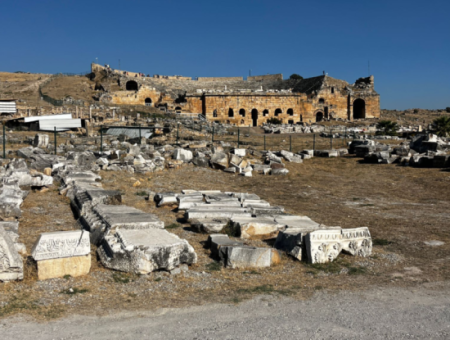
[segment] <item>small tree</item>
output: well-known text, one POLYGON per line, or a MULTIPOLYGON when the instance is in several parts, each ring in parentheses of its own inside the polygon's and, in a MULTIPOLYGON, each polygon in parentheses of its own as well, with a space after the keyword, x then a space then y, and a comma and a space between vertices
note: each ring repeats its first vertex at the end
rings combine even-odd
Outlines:
POLYGON ((435 127, 436 133, 438 136, 445 137, 449 135, 450 135, 450 116, 441 116, 433 121, 433 123, 435 127))
POLYGON ((397 122, 395 122, 388 120, 384 120, 377 123, 377 127, 376 125, 378 131, 375 133, 378 135, 383 135, 396 136, 399 128, 397 122))
POLYGON ((446 107, 446 112, 449 113, 450 113, 450 107, 446 107))
POLYGON ((289 79, 298 80, 300 80, 305 79, 303 77, 298 74, 295 74, 295 73, 291 75, 289 79))

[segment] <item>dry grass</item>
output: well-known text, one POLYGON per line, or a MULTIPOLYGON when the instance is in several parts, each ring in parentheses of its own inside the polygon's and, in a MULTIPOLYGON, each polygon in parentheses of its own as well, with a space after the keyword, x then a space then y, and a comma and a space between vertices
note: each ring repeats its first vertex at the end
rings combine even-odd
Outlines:
MULTIPOLYGON (((0 318, 22 312, 40 319, 48 319, 72 313, 83 314, 102 314, 119 310, 154 309, 162 307, 176 307, 217 302, 222 303, 237 303, 256 294, 290 295, 294 298, 306 298, 317 290, 364 289, 369 285, 384 286, 411 286, 424 282, 449 280, 450 274, 449 194, 450 173, 436 169, 421 169, 391 165, 360 164, 356 158, 344 157, 335 159, 315 158, 300 164, 287 164, 290 174, 280 177, 256 175, 250 178, 187 165, 179 169, 144 175, 121 172, 101 172, 104 189, 117 189, 123 192, 123 203, 157 215, 168 225, 180 225, 168 230, 190 241, 198 256, 198 261, 187 273, 174 276, 159 272, 144 276, 117 273, 106 269, 100 264, 92 247, 92 267, 89 275, 77 278, 64 278, 37 282, 35 264, 30 260, 26 260, 24 281, 0 285, 0 318), (233 270, 221 268, 210 257, 210 251, 203 246, 208 235, 194 233, 183 220, 183 214, 169 207, 159 208, 137 193, 145 190, 178 192, 183 189, 214 189, 255 193, 272 204, 284 206, 289 213, 309 216, 315 221, 331 226, 339 225, 345 228, 368 226, 376 243, 371 258, 358 258, 342 254, 336 262, 326 265, 307 265, 284 255, 279 266, 254 270, 233 270), (429 247, 422 242, 428 240, 441 240, 446 244, 440 247, 429 247), (69 288, 88 289, 82 294, 64 294, 69 288), (137 188, 131 186, 137 179, 143 184, 137 188), (410 266, 421 269, 411 271, 410 266)), ((45 193, 31 192, 23 204, 24 213, 20 223, 20 239, 30 250, 38 235, 42 232, 77 228, 67 200, 51 190, 45 193)), ((266 247, 271 243, 249 240, 248 244, 266 247)))

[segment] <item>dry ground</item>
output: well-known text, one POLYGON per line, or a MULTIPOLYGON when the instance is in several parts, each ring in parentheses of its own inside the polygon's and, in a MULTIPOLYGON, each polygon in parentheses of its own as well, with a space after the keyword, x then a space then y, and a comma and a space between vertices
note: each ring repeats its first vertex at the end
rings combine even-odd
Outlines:
MULTIPOLYGON (((256 175, 251 178, 190 166, 148 175, 130 174, 122 172, 100 172, 106 189, 120 189, 123 193, 123 203, 156 214, 170 227, 170 231, 188 240, 198 253, 198 263, 190 267, 188 272, 173 276, 161 271, 145 276, 123 274, 104 269, 97 260, 94 248, 91 274, 84 277, 37 281, 35 265, 27 258, 24 281, 0 285, 0 318, 17 313, 31 314, 38 319, 54 318, 67 314, 100 314, 123 310, 156 309, 160 307, 177 307, 220 302, 237 303, 259 293, 305 298, 317 290, 360 290, 368 287, 411 286, 426 282, 447 281, 450 277, 449 189, 450 173, 436 169, 420 169, 390 165, 361 164, 353 156, 334 159, 315 158, 300 164, 287 164, 290 174, 282 177, 256 175), (341 255, 337 261, 327 265, 308 265, 284 256, 281 264, 272 268, 253 270, 238 270, 222 269, 209 256, 209 250, 202 248, 207 235, 195 234, 182 220, 183 214, 170 208, 158 208, 142 196, 145 191, 178 191, 183 189, 214 189, 255 193, 275 205, 283 205, 289 213, 308 216, 320 223, 347 228, 365 226, 370 228, 375 245, 373 254, 369 259, 341 255), (423 243, 430 240, 439 240, 445 242, 444 246, 432 247, 423 243), (131 186, 137 179, 143 184, 139 189, 131 186)), ((20 237, 30 252, 38 234, 45 231, 74 229, 76 225, 67 200, 54 189, 44 193, 32 191, 23 204, 23 216, 20 221, 20 237)), ((253 241, 249 243, 269 247, 271 242, 253 241)))

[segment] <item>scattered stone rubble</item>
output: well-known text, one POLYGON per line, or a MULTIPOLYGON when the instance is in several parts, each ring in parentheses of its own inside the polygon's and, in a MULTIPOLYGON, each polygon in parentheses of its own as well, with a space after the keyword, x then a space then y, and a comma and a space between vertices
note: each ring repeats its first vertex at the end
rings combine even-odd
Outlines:
POLYGON ((6 165, 0 167, 0 175, 2 186, 0 189, 0 215, 4 221, 0 222, 0 281, 23 280, 23 260, 21 255, 26 253, 25 245, 18 242, 19 234, 19 222, 16 220, 22 216, 21 206, 29 191, 21 190, 20 186, 25 187, 42 187, 51 185, 53 182, 53 178, 45 175, 34 170, 29 170, 25 161, 21 159, 14 159, 10 161, 5 161, 6 165))
POLYGON ((350 229, 342 229, 338 227, 328 227, 317 223, 305 216, 296 216, 285 213, 283 207, 276 206, 272 207, 270 203, 253 194, 228 192, 183 190, 181 194, 171 193, 160 193, 154 196, 159 207, 166 204, 177 205, 179 210, 185 210, 185 219, 191 224, 191 228, 198 232, 211 234, 207 242, 213 257, 219 260, 226 267, 234 268, 257 267, 267 267, 279 263, 280 256, 278 251, 283 251, 299 260, 307 259, 310 263, 324 263, 332 261, 343 251, 352 255, 365 257, 371 255, 372 242, 369 230, 365 227, 350 229), (245 244, 246 240, 268 240, 275 239, 274 249, 261 247, 252 247, 245 244), (241 240, 230 239, 226 234, 217 234, 225 231, 241 240))
POLYGON ((71 200, 71 204, 84 228, 89 231, 91 242, 98 245, 97 252, 102 263, 105 267, 121 271, 139 274, 146 274, 156 270, 173 270, 181 264, 192 264, 197 262, 197 255, 188 242, 164 230, 164 223, 155 216, 127 206, 121 205, 121 196, 119 192, 103 189, 99 181, 101 177, 88 170, 82 171, 72 164, 64 164, 55 168, 55 176, 61 177, 63 185, 60 190, 61 194, 66 194, 71 200))
POLYGON ((422 134, 412 138, 409 144, 403 143, 398 146, 392 146, 378 143, 372 140, 356 140, 350 143, 348 152, 364 159, 364 162, 370 163, 385 164, 398 163, 402 165, 419 167, 442 168, 450 167, 450 142, 444 138, 440 138, 432 134, 422 134))

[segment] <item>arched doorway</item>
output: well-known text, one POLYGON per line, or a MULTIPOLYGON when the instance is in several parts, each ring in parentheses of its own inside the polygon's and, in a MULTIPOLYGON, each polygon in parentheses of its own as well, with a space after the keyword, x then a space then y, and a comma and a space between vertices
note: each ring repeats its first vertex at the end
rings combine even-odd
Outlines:
POLYGON ((128 81, 126 84, 126 90, 129 91, 138 91, 138 83, 135 81, 128 81))
POLYGON ((279 108, 277 108, 274 113, 275 116, 279 116, 277 115, 282 114, 282 110, 279 108))
POLYGON ((245 117, 245 109, 240 109, 239 111, 239 115, 243 117, 245 117))
POLYGON ((176 107, 175 109, 176 113, 181 113, 182 110, 181 107, 176 107))
POLYGON ((152 106, 152 102, 151 98, 146 98, 145 101, 145 106, 152 106))
POLYGON ((251 113, 252 117, 253 126, 256 127, 258 124, 258 111, 257 109, 253 109, 251 113))
POLYGON ((322 98, 319 99, 319 104, 323 105, 325 102, 326 101, 322 98))
POLYGON ((216 108, 213 112, 213 116, 214 118, 218 117, 217 110, 216 108))
POLYGON ((233 118, 234 116, 234 110, 231 108, 229 108, 228 115, 229 118, 233 118))
POLYGON ((291 116, 295 115, 294 114, 293 110, 294 109, 290 108, 287 110, 287 114, 291 116))
POLYGON ((353 119, 362 119, 366 118, 366 116, 365 101, 362 99, 356 99, 353 104, 353 119))
POLYGON ((263 116, 268 116, 269 114, 269 110, 265 109, 263 112, 263 116))
POLYGON ((323 120, 323 112, 317 112, 316 115, 316 122, 319 122, 323 120))

